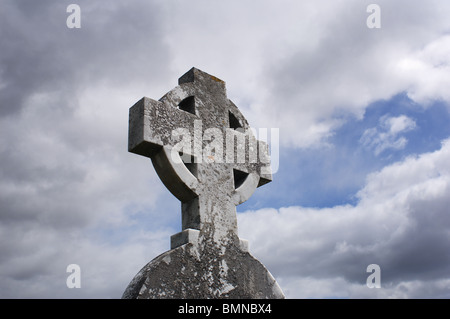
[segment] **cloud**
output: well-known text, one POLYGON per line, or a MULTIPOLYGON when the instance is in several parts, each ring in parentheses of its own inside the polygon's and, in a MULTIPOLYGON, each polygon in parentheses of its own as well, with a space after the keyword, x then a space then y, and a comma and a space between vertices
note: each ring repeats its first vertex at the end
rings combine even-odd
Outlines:
POLYGON ((158 7, 155 3, 136 0, 129 5, 123 3, 113 4, 104 4, 87 1, 77 1, 81 8, 82 25, 81 29, 69 29, 66 25, 66 19, 69 14, 65 11, 71 1, 53 1, 47 0, 36 4, 22 2, 6 1, 4 10, 0 13, 0 44, 3 48, 0 60, 0 115, 14 115, 23 110, 30 96, 42 93, 51 93, 60 97, 62 101, 55 107, 71 109, 73 100, 78 94, 78 90, 93 86, 98 81, 112 85, 122 85, 130 79, 151 85, 152 79, 148 74, 155 74, 159 79, 155 83, 156 88, 166 72, 160 72, 164 65, 169 64, 167 47, 163 42, 163 25, 158 7))
POLYGON ((138 232, 128 234, 126 241, 120 244, 112 242, 99 241, 93 234, 81 228, 67 231, 62 235, 61 230, 49 226, 45 227, 39 223, 24 225, 0 225, 0 234, 9 241, 1 241, 2 257, 0 271, 0 280, 3 289, 1 294, 1 298, 120 298, 127 285, 140 268, 149 261, 147 256, 156 256, 165 250, 166 240, 171 233, 166 231, 138 232), (67 289, 66 280, 69 275, 66 271, 67 266, 74 263, 81 267, 81 289, 67 289), (9 247, 10 252, 5 254, 9 247))
POLYGON ((147 261, 148 256, 155 256, 167 249, 169 236, 176 231, 167 226, 173 218, 177 219, 178 203, 167 194, 153 171, 150 161, 127 153, 127 102, 120 92, 114 93, 97 86, 92 90, 79 91, 79 104, 72 113, 53 108, 60 101, 59 95, 43 94, 34 95, 27 100, 21 116, 13 121, 8 117, 0 119, 0 156, 2 160, 0 186, 0 235, 2 239, 0 246, 0 281, 3 289, 0 296, 4 298, 64 298, 77 297, 118 298, 130 280, 147 261), (65 285, 67 265, 72 263, 80 264, 82 272, 82 291, 69 290, 65 285))
POLYGON ((416 122, 408 116, 402 115, 395 117, 385 115, 379 119, 379 126, 377 127, 366 129, 360 139, 360 143, 365 147, 373 150, 375 155, 378 155, 388 149, 397 150, 403 149, 406 145, 408 141, 404 136, 398 136, 401 134, 412 130, 416 128, 416 122))
POLYGON ((432 2, 426 3, 414 2, 413 6, 403 1, 389 2, 385 1, 377 2, 381 8, 382 29, 369 29, 364 25, 367 14, 365 10, 369 2, 335 2, 320 6, 318 11, 311 12, 306 9, 309 15, 286 30, 288 34, 294 29, 311 30, 311 33, 297 40, 298 46, 291 47, 279 61, 276 54, 272 58, 273 63, 268 65, 265 79, 267 91, 263 98, 259 100, 257 121, 265 126, 276 125, 281 128, 282 144, 296 147, 316 147, 327 143, 335 130, 345 123, 346 118, 350 116, 361 118, 370 103, 383 99, 388 99, 401 92, 407 92, 408 96, 418 103, 440 100, 449 101, 447 86, 448 44, 448 29, 447 18, 441 13, 443 2, 432 2), (321 21, 320 26, 311 28, 309 24, 314 19, 321 21))
POLYGON ((179 207, 160 183, 153 183, 158 179, 149 161, 127 153, 128 108, 145 94, 157 94, 164 79, 160 71, 167 62, 167 47, 163 45, 158 12, 154 4, 136 0, 131 7, 123 4, 102 4, 79 0, 82 13, 82 28, 78 30, 66 28, 68 1, 31 3, 5 1, 0 20, 0 43, 3 49, 0 59, 0 156, 2 163, 0 170, 0 235, 2 239, 0 247, 0 284, 3 288, 0 296, 12 298, 61 297, 119 297, 135 273, 147 262, 147 256, 157 255, 168 247, 168 237, 175 231, 171 228, 179 207), (77 292, 67 289, 65 268, 72 263, 80 264, 86 289, 77 292), (166 210, 173 213, 160 214, 166 210))
POLYGON ((450 35, 445 34, 438 37, 424 46, 424 48, 404 57, 397 62, 396 69, 403 76, 410 79, 409 82, 408 94, 410 98, 423 105, 427 106, 435 100, 450 101, 450 94, 448 90, 450 83, 448 75, 450 71, 450 35))
POLYGON ((409 158, 386 167, 368 176, 366 184, 357 194, 359 200, 356 205, 346 205, 329 208, 308 208, 295 206, 276 209, 263 209, 239 214, 240 235, 250 241, 250 251, 263 261, 279 280, 288 287, 288 297, 386 297, 435 297, 449 296, 450 290, 448 283, 450 259, 447 244, 449 240, 450 221, 448 212, 450 185, 450 172, 448 164, 450 157, 450 140, 445 140, 440 150, 409 158), (381 292, 367 292, 366 281, 368 274, 365 267, 374 263, 381 266, 382 287, 381 292), (411 287, 424 287, 423 294, 411 287), (309 286, 320 283, 319 287, 309 286))

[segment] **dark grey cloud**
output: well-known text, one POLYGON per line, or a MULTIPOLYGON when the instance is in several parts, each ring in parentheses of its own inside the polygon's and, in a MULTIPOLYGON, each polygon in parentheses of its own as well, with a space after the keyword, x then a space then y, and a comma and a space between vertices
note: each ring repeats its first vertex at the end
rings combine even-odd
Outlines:
MULTIPOLYGON (((444 197, 428 200, 421 199, 413 200, 410 205, 410 221, 412 225, 405 233, 402 237, 392 244, 392 256, 386 263, 385 279, 390 280, 432 280, 450 277, 450 253, 448 248, 448 244, 450 240, 449 232, 450 226, 450 218, 448 212, 450 201, 449 197, 444 197)), ((447 185, 446 193, 448 194, 450 190, 447 185)))
MULTIPOLYGON (((120 291, 137 270, 131 266, 128 273, 110 287, 98 289, 95 269, 105 269, 110 256, 101 248, 102 232, 119 242, 105 250, 123 255, 122 259, 139 263, 147 250, 156 255, 162 247, 159 238, 153 240, 154 244, 147 249, 132 238, 149 236, 141 225, 136 226, 133 216, 144 211, 150 220, 152 215, 159 212, 154 205, 163 188, 158 184, 152 187, 149 180, 157 179, 149 162, 130 157, 127 151, 127 110, 136 100, 154 89, 154 84, 163 83, 170 56, 164 41, 165 17, 157 3, 145 1, 106 3, 98 1, 77 1, 81 8, 81 29, 70 29, 66 27, 67 7, 73 1, 3 1, 0 16, 0 229, 0 280, 2 288, 1 297, 64 297, 96 296, 120 297, 120 291), (84 283, 89 289, 76 292, 68 290, 65 284, 67 264, 82 263, 84 271, 92 277, 84 283), (133 83, 140 87, 148 86, 148 91, 131 92, 133 83), (120 226, 123 236, 116 235, 112 230, 120 226), (127 87, 123 95, 117 93, 117 87, 127 87)), ((167 215, 145 226, 156 228, 173 215, 167 215)), ((161 205, 161 209, 172 209, 172 201, 161 205)), ((113 266, 109 277, 120 271, 113 266)))
POLYGON ((0 58, 0 77, 1 81, 0 106, 0 115, 11 115, 21 111, 29 96, 41 92, 56 92, 68 101, 57 107, 70 106, 70 100, 74 99, 79 88, 90 86, 94 82, 102 80, 117 84, 134 79, 149 79, 160 74, 161 67, 168 64, 169 55, 163 41, 164 25, 161 20, 163 16, 157 5, 151 2, 133 1, 123 4, 110 4, 88 1, 77 1, 81 9, 81 29, 68 29, 65 22, 69 14, 65 11, 71 1, 5 1, 0 20, 0 44, 2 51, 0 58))

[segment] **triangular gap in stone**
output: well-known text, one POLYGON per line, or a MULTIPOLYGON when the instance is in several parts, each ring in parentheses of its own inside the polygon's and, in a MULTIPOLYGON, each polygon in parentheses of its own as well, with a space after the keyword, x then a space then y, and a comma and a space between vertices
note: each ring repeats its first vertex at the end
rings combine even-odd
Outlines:
POLYGON ((244 172, 236 169, 233 169, 234 183, 235 189, 239 188, 245 181, 249 174, 249 173, 244 172))
POLYGON ((234 114, 230 111, 229 112, 229 124, 230 128, 231 128, 235 130, 239 128, 242 128, 242 126, 239 121, 234 114))
POLYGON ((189 96, 183 100, 178 104, 178 108, 181 110, 188 112, 195 115, 195 97, 193 96, 189 96))
POLYGON ((187 154, 183 154, 182 152, 180 153, 179 153, 182 160, 187 169, 191 172, 191 174, 195 176, 196 177, 198 177, 197 162, 196 164, 195 158, 194 156, 187 154))

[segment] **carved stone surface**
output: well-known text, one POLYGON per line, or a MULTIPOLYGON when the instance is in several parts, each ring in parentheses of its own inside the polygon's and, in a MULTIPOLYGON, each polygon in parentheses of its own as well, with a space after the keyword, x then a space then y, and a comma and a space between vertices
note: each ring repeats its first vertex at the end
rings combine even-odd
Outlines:
POLYGON ((261 299, 268 298, 273 299, 284 298, 283 293, 274 278, 261 263, 247 252, 243 251, 236 245, 230 244, 226 246, 218 247, 210 243, 206 244, 200 243, 189 243, 168 251, 157 257, 145 266, 141 270, 134 278, 124 293, 123 298, 134 299, 184 298, 188 299, 219 298, 242 298, 261 299))

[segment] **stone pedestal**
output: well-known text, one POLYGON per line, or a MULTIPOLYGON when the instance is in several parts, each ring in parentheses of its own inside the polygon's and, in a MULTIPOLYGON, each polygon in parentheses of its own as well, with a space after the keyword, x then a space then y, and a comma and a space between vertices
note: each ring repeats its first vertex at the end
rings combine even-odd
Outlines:
POLYGON ((237 299, 245 298, 252 299, 275 299, 284 298, 284 294, 271 274, 262 264, 247 251, 242 250, 238 245, 231 244, 227 246, 219 247, 211 243, 194 241, 177 247, 160 255, 144 266, 134 278, 124 292, 122 299, 154 299, 167 298, 182 299, 228 298, 237 299))

